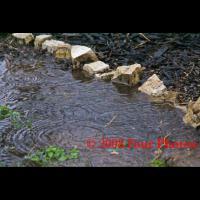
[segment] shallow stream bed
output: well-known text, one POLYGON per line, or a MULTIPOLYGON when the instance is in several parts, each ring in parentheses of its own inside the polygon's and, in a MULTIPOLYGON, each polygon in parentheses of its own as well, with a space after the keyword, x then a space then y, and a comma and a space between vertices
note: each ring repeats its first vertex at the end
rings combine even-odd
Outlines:
MULTIPOLYGON (((7 104, 11 109, 15 109, 26 114, 28 118, 32 120, 32 129, 23 128, 19 130, 12 129, 7 118, 0 122, 0 162, 7 166, 17 166, 31 150, 51 145, 57 145, 66 148, 70 148, 76 145, 80 152, 80 158, 77 160, 64 162, 61 166, 148 166, 150 161, 154 156, 156 148, 131 150, 126 148, 120 149, 118 155, 112 155, 109 149, 93 148, 88 148, 87 143, 88 139, 98 142, 102 137, 129 138, 134 138, 140 141, 146 141, 153 140, 156 142, 158 137, 163 137, 170 134, 169 139, 175 141, 194 141, 199 142, 200 131, 184 125, 182 118, 184 114, 179 110, 174 108, 169 105, 157 104, 150 101, 147 96, 137 91, 137 87, 131 88, 93 79, 86 78, 81 71, 71 71, 71 64, 67 62, 57 61, 50 55, 35 51, 32 47, 20 47, 19 49, 10 53, 10 65, 7 70, 3 54, 0 63, 0 104, 7 104)), ((166 155, 173 154, 176 150, 166 150, 166 155)), ((194 164, 200 166, 200 162, 196 159, 194 164)), ((184 148, 181 152, 186 152, 184 148)))

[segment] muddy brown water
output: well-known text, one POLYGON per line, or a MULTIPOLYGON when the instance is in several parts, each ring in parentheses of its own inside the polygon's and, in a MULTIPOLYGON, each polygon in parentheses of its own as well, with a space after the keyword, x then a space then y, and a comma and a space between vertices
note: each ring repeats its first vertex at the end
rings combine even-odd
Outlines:
MULTIPOLYGON (((110 149, 101 149, 96 147, 92 149, 87 148, 86 143, 87 139, 91 138, 99 141, 102 137, 133 138, 143 141, 153 140, 156 142, 157 138, 171 134, 169 138, 175 141, 199 141, 200 131, 184 125, 182 120, 183 114, 180 110, 174 108, 168 105, 157 104, 150 101, 147 96, 137 91, 137 87, 131 88, 85 77, 83 73, 79 71, 72 71, 69 62, 58 62, 51 56, 47 54, 38 53, 31 48, 23 48, 16 54, 12 54, 13 58, 9 69, 6 68, 6 64, 2 57, 0 61, 0 105, 7 103, 11 109, 15 109, 26 114, 28 118, 32 120, 32 129, 23 128, 17 131, 12 128, 8 119, 0 121, 0 162, 7 166, 17 166, 29 152, 45 146, 54 145, 58 145, 67 149, 76 146, 80 149, 80 158, 77 160, 63 162, 60 166, 148 166, 149 162, 153 157, 153 154, 156 148, 131 150, 127 149, 121 149, 118 155, 111 155, 110 149)), ((169 155, 176 150, 165 150, 169 155)))

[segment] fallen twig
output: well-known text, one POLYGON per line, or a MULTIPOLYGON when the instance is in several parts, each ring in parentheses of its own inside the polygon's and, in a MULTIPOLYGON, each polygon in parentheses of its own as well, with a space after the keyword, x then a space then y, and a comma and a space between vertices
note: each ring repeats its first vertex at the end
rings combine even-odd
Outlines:
POLYGON ((116 115, 111 119, 112 120, 103 127, 107 127, 110 126, 115 119, 116 119, 117 115, 116 115))
POLYGON ((185 77, 188 77, 192 72, 195 66, 194 62, 190 71, 188 73, 184 72, 185 75, 186 73, 185 77))
POLYGON ((143 34, 144 33, 139 33, 140 37, 141 36, 146 40, 144 41, 143 41, 139 44, 134 47, 134 49, 136 49, 142 46, 148 42, 150 42, 152 41, 143 34))
POLYGON ((134 49, 136 49, 142 46, 148 42, 149 41, 144 41, 134 47, 134 49))
POLYGON ((152 41, 143 34, 144 33, 139 33, 139 35, 143 37, 143 38, 149 42, 150 42, 152 41))

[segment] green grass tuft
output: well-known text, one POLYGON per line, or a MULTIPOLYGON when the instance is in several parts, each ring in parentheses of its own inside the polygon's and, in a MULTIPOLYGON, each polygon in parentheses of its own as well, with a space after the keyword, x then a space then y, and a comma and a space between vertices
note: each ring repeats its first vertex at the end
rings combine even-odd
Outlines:
POLYGON ((67 154, 64 148, 54 146, 50 146, 48 147, 38 150, 34 153, 25 157, 26 160, 29 160, 35 163, 40 166, 48 166, 52 164, 53 163, 63 162, 64 161, 74 159, 78 159, 79 157, 79 150, 75 148, 72 149, 71 148, 67 154))

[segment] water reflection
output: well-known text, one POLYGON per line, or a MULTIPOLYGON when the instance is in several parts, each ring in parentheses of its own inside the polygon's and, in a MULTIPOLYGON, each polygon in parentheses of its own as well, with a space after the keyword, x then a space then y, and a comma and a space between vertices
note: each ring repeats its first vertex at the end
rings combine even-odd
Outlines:
POLYGON ((74 79, 76 80, 80 80, 82 82, 89 82, 94 79, 92 78, 94 77, 88 76, 88 74, 83 71, 79 70, 72 70, 72 72, 71 72, 74 79))

